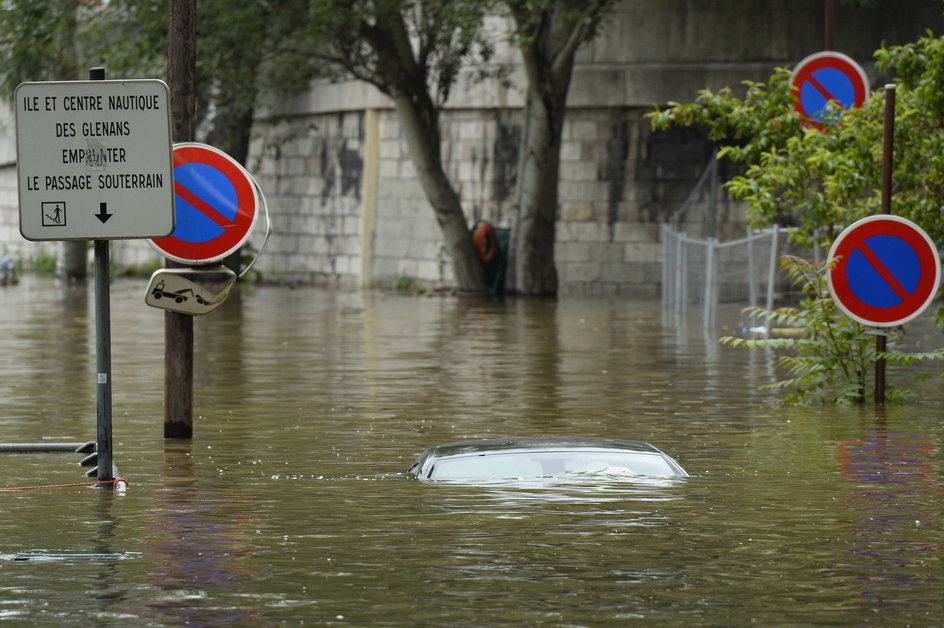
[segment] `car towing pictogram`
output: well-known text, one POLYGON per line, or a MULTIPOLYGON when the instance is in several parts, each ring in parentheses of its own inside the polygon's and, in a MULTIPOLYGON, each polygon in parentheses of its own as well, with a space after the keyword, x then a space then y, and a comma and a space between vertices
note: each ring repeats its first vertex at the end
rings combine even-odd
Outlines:
POLYGON ((166 282, 162 280, 155 287, 152 291, 152 295, 155 299, 159 299, 163 297, 171 298, 177 303, 182 303, 188 299, 188 295, 193 296, 198 303, 202 305, 209 305, 208 301, 200 295, 195 293, 192 289, 187 288, 173 292, 165 291, 166 282))

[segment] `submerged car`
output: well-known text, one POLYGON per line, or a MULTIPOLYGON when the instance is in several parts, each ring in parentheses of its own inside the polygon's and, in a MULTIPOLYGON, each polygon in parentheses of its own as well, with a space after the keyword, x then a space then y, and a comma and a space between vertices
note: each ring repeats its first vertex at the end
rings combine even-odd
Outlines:
POLYGON ((465 441, 432 447, 422 452, 408 471, 409 476, 423 480, 471 480, 532 478, 587 474, 626 477, 638 476, 659 477, 684 477, 689 475, 675 460, 654 446, 645 442, 605 438, 517 437, 465 441))

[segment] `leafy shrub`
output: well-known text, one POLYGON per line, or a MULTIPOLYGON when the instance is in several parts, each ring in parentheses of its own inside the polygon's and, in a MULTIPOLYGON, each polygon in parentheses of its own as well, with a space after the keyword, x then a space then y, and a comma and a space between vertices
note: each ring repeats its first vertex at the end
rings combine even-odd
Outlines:
MULTIPOLYGON (((780 264, 804 295, 798 307, 785 307, 772 310, 756 307, 745 311, 767 321, 768 326, 792 327, 803 331, 794 337, 750 339, 728 336, 719 339, 723 344, 754 349, 784 350, 790 353, 779 356, 778 365, 789 375, 784 379, 763 387, 777 389, 793 389, 784 400, 789 403, 823 402, 834 403, 861 403, 875 394, 867 386, 877 361, 882 358, 889 364, 909 366, 928 360, 944 359, 944 349, 927 352, 903 352, 894 348, 901 334, 895 330, 887 330, 887 349, 883 352, 877 352, 874 330, 848 317, 837 307, 827 287, 828 267, 824 264, 815 264, 794 256, 783 256, 780 264)), ((888 385, 886 395, 888 401, 899 401, 907 397, 910 391, 888 385)))

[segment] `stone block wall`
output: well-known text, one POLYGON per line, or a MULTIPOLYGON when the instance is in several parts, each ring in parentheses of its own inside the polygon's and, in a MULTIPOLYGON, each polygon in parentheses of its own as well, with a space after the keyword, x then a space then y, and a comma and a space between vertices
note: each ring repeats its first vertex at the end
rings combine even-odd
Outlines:
MULTIPOLYGON (((365 283, 369 285, 393 285, 406 279, 436 286, 452 285, 452 270, 435 217, 417 181, 395 113, 389 109, 379 109, 377 131, 376 182, 365 182, 364 146, 370 140, 364 126, 365 111, 313 114, 304 118, 262 126, 256 144, 259 180, 273 214, 274 234, 257 267, 265 276, 293 282, 365 283), (365 212, 365 188, 376 187, 376 206, 365 212)), ((657 297, 660 278, 659 224, 682 202, 710 157, 711 147, 696 133, 682 131, 653 136, 643 109, 574 109, 568 115, 563 136, 556 256, 562 291, 657 297), (692 149, 684 151, 663 150, 665 143, 692 149)), ((519 110, 448 110, 443 114, 443 156, 447 172, 460 194, 470 227, 478 220, 488 220, 497 227, 514 228, 513 189, 517 160, 517 139, 521 134, 519 110)), ((742 222, 742 217, 735 208, 728 211, 727 221, 742 222)))
MULTIPOLYGON (((256 142, 257 156, 250 161, 250 171, 254 173, 264 193, 275 227, 263 256, 255 267, 270 279, 295 282, 336 281, 347 283, 355 281, 359 271, 360 260, 363 112, 352 111, 328 115, 304 121, 266 127, 267 133, 256 142)), ((261 235, 258 231, 252 241, 255 246, 261 246, 261 235)))
POLYGON ((36 243, 25 240, 20 233, 16 159, 16 141, 13 111, 4 102, 0 102, 0 256, 13 255, 28 269, 36 258, 55 255, 56 243, 36 243))

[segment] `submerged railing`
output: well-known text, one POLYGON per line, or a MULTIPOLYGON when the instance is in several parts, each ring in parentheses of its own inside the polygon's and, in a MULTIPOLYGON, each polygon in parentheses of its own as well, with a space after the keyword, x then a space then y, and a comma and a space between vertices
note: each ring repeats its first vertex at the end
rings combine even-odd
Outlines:
POLYGON ((721 203, 717 156, 713 156, 699 179, 682 204, 662 227, 663 272, 662 283, 662 303, 665 310, 680 314, 686 312, 691 305, 701 306, 705 329, 716 326, 718 305, 722 303, 740 303, 772 309, 778 281, 778 260, 786 243, 786 227, 773 227, 761 230, 748 229, 746 237, 724 241, 719 240, 719 210, 721 203))
POLYGON ((719 303, 745 303, 750 306, 760 306, 772 310, 778 279, 778 259, 785 240, 786 228, 778 227, 749 232, 745 238, 723 242, 713 237, 705 239, 692 238, 675 230, 668 223, 662 226, 663 260, 662 302, 665 309, 679 313, 685 313, 692 304, 702 306, 704 326, 715 327, 719 303))

